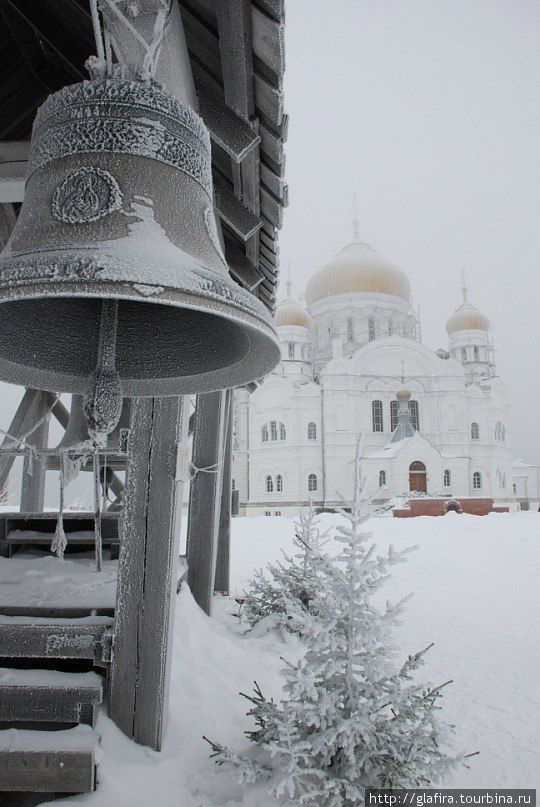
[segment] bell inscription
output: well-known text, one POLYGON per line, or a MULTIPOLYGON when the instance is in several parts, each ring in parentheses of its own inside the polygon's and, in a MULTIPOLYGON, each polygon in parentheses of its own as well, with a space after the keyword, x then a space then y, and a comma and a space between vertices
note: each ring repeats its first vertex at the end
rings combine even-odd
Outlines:
POLYGON ((75 224, 94 222, 111 213, 121 209, 122 203, 122 194, 115 178, 108 172, 94 166, 83 166, 68 175, 58 187, 53 195, 52 212, 55 218, 60 221, 75 224))

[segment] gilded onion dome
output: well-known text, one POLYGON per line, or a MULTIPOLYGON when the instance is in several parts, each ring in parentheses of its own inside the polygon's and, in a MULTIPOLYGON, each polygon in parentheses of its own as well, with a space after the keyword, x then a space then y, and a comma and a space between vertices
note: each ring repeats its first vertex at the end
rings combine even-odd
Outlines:
POLYGON ((298 326, 308 328, 310 320, 307 310, 300 304, 288 297, 288 298, 279 303, 276 309, 275 316, 275 322, 276 326, 298 326))
POLYGON ((480 312, 480 310, 468 302, 467 295, 467 287, 462 287, 463 301, 448 320, 446 326, 447 333, 451 335, 458 331, 473 330, 479 330, 488 331, 489 327, 489 321, 485 315, 480 312))
POLYGON ((366 292, 379 293, 396 296, 408 302, 411 295, 410 283, 403 270, 383 257, 369 245, 359 239, 357 225, 354 221, 354 240, 346 246, 331 260, 312 276, 307 285, 306 298, 308 305, 334 295, 366 292))

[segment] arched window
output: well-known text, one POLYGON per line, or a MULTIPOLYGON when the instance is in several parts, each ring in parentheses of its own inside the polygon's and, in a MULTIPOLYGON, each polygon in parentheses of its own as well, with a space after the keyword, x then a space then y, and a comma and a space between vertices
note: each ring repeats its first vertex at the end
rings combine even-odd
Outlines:
POLYGON ((233 491, 236 490, 236 485, 234 477, 232 480, 232 489, 233 491))
POLYGON ((261 433, 261 438, 262 442, 267 442, 269 436, 267 423, 262 426, 261 433))
POLYGON ((288 358, 293 359, 294 359, 295 355, 295 347, 294 343, 290 342, 288 344, 288 358))
POLYGON ((386 474, 385 470, 380 470, 379 473, 379 488, 382 488, 386 486, 386 474))
POLYGON ((461 350, 461 358, 462 362, 466 362, 467 360, 467 351, 465 347, 462 347, 461 350))
POLYGON ((276 421, 271 421, 270 424, 270 437, 271 441, 277 441, 278 438, 277 423, 276 421))
POLYGON ((375 320, 373 316, 368 317, 368 337, 369 341, 373 341, 376 337, 376 331, 375 320))
POLYGON ((354 323, 353 319, 347 319, 347 339, 350 343, 354 341, 354 323))
POLYGON ((274 488, 273 481, 272 477, 269 474, 266 478, 266 491, 269 492, 273 492, 274 488))
POLYGON ((480 472, 477 471, 473 473, 473 488, 478 490, 482 488, 482 477, 480 472))
POLYGON ((392 433, 396 429, 398 420, 398 401, 393 399, 390 403, 390 424, 392 433))
POLYGON ((311 473, 308 477, 308 491, 312 492, 317 490, 317 477, 315 474, 311 473))
POLYGON ((503 442, 506 440, 506 429, 504 424, 501 424, 501 438, 503 442))
POLYGON ((280 440, 285 440, 286 438, 286 432, 285 425, 281 422, 280 421, 279 428, 280 440))
POLYGON ((479 423, 474 422, 472 423, 471 424, 471 439, 476 440, 478 440, 480 435, 479 427, 479 423))
POLYGON ((283 479, 281 474, 278 474, 276 478, 276 489, 279 493, 283 491, 283 479))
POLYGON ((313 421, 308 424, 307 434, 308 432, 308 439, 311 440, 316 440, 317 434, 316 425, 313 421))
POLYGON ((373 400, 372 403, 372 428, 373 432, 383 432, 383 406, 381 400, 373 400))
POLYGON ((475 363, 480 361, 480 355, 479 346, 475 345, 474 347, 473 345, 473 355, 475 363))
POLYGON ((418 401, 414 400, 409 400, 409 409, 411 418, 411 422, 413 427, 416 431, 419 431, 419 408, 418 401))
POLYGON ((445 471, 444 469, 443 479, 443 483, 444 487, 450 487, 451 485, 451 474, 450 470, 446 469, 445 471))

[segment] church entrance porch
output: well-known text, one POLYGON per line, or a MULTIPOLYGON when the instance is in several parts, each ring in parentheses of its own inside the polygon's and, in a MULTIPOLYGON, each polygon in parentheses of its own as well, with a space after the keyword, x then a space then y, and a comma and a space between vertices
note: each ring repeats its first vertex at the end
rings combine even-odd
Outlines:
POLYGON ((413 461, 409 467, 409 488, 411 492, 427 492, 427 476, 426 467, 421 461, 413 461))

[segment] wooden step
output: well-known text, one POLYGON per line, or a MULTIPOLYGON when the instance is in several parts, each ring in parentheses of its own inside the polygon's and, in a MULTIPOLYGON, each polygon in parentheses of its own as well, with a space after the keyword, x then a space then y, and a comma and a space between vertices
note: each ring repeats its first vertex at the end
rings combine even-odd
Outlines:
POLYGON ((0 658, 8 659, 23 658, 91 659, 100 662, 103 657, 103 648, 104 634, 112 628, 113 619, 105 616, 92 616, 69 619, 59 619, 44 617, 18 616, 0 616, 0 658))
POLYGON ((15 792, 19 791, 34 792, 77 793, 92 792, 95 788, 96 751, 99 744, 99 737, 89 726, 81 725, 74 728, 60 731, 43 731, 12 729, 0 731, 0 791, 15 792))
POLYGON ((4 724, 23 723, 27 724, 44 722, 54 724, 84 723, 94 727, 99 707, 103 699, 103 679, 97 673, 74 673, 51 670, 28 670, 8 668, 0 668, 0 721, 4 724))

